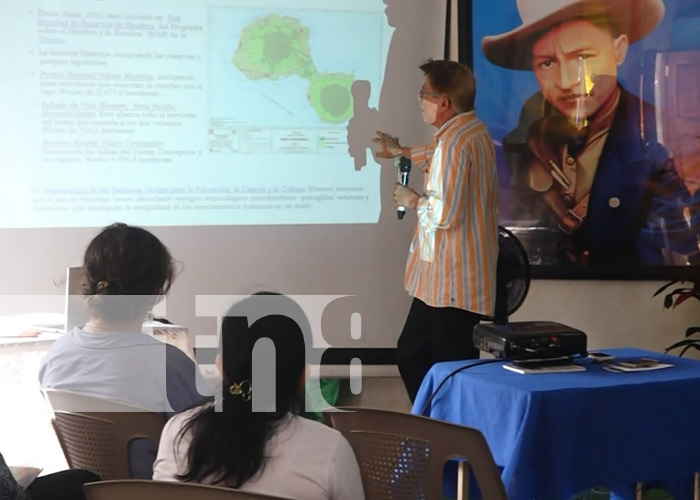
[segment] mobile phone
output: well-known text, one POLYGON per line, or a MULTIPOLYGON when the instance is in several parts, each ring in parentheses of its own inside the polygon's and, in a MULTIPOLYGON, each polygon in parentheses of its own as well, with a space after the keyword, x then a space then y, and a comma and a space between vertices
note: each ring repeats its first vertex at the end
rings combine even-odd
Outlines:
POLYGON ((612 355, 604 352, 589 352, 588 357, 592 359, 595 362, 599 363, 608 362, 613 360, 616 358, 612 355))
POLYGON ((618 365, 628 368, 644 368, 653 366, 658 364, 659 362, 658 360, 649 358, 640 358, 636 359, 632 359, 618 362, 618 365))

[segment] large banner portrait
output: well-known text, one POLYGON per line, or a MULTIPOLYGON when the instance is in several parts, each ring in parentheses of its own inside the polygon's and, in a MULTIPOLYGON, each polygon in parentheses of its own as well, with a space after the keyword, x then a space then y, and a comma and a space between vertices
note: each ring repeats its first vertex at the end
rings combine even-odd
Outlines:
POLYGON ((569 278, 665 278, 674 276, 686 266, 700 262, 698 246, 700 229, 700 4, 694 0, 493 0, 472 2, 471 14, 474 69, 477 79, 477 112, 489 127, 495 141, 499 164, 501 224, 511 229, 525 246, 536 277, 569 278))

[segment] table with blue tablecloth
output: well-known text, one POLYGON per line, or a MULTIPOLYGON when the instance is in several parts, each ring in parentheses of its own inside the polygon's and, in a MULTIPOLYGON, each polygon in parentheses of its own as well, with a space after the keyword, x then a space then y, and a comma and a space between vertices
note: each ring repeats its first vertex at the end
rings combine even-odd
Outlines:
MULTIPOLYGON (((641 357, 652 357, 675 365, 670 368, 652 371, 619 373, 610 372, 588 358, 575 361, 587 368, 585 372, 534 374, 520 374, 504 369, 502 361, 472 367, 455 374, 438 392, 426 411, 427 416, 477 428, 485 435, 497 464, 503 468, 502 476, 510 500, 563 500, 582 490, 601 485, 612 489, 619 498, 635 499, 633 484, 653 480, 679 480, 700 472, 700 362, 633 348, 605 349, 619 360, 641 357)), ((473 361, 436 363, 425 378, 413 407, 414 413, 420 413, 435 389, 450 372, 473 361)))

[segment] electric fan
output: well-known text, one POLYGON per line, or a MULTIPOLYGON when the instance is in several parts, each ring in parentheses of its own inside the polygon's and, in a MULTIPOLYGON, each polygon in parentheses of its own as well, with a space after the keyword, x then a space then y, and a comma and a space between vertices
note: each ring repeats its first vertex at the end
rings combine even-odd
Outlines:
POLYGON ((526 251, 514 234, 504 227, 499 226, 498 240, 499 244, 499 254, 497 264, 497 280, 495 313, 492 318, 483 318, 493 322, 479 324, 474 327, 473 336, 474 345, 480 349, 493 355, 497 358, 525 360, 530 359, 537 360, 587 355, 587 342, 585 333, 565 325, 550 321, 529 321, 509 323, 508 319, 523 303, 528 293, 530 281, 530 266, 526 251))
POLYGON ((508 322, 508 317, 516 311, 523 303, 528 293, 530 282, 530 266, 528 256, 523 246, 514 234, 503 226, 498 227, 498 238, 499 252, 497 264, 496 296, 495 313, 492 319, 495 324, 503 324, 508 322))

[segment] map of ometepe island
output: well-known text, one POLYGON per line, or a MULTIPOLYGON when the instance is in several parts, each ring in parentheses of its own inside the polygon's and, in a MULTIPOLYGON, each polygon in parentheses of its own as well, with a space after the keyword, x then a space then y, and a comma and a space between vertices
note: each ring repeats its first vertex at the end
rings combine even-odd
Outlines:
POLYGON ((327 73, 319 72, 312 58, 310 40, 310 29, 295 18, 274 13, 257 19, 243 28, 240 34, 240 41, 231 61, 249 80, 279 80, 296 75, 308 81, 307 97, 311 106, 323 122, 334 124, 342 123, 351 117, 353 110, 352 96, 350 89, 355 77, 350 73, 327 73))

